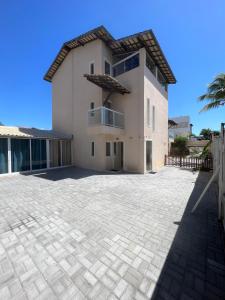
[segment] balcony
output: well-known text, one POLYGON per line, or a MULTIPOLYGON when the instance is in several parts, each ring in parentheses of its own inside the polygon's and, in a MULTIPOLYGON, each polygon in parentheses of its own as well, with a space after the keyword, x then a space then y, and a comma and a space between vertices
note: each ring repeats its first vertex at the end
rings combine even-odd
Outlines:
POLYGON ((120 112, 114 111, 103 106, 88 111, 88 128, 89 134, 99 134, 118 135, 123 134, 124 130, 124 114, 120 112))

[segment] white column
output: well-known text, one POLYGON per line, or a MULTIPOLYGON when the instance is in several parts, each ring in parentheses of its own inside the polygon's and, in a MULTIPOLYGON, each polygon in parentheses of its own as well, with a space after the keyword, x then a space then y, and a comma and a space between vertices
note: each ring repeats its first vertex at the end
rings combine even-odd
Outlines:
POLYGON ((29 139, 29 144, 30 158, 30 169, 32 172, 32 149, 31 146, 32 148, 31 143, 31 139, 29 139))
POLYGON ((11 173, 12 171, 11 156, 11 138, 8 138, 8 173, 11 173))
POLYGON ((47 168, 48 170, 50 167, 50 149, 49 140, 46 140, 46 154, 47 168))

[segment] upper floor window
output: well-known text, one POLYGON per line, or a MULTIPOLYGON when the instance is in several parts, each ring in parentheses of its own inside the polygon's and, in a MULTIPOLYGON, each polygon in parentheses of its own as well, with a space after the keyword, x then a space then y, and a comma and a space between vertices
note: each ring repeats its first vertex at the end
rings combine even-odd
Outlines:
POLYGON ((113 76, 115 77, 119 75, 135 68, 139 66, 139 53, 138 53, 131 56, 126 59, 125 59, 121 62, 117 63, 113 68, 113 76))
POLYGON ((90 65, 90 74, 94 74, 94 62, 91 62, 90 65))
POLYGON ((146 115, 147 119, 147 126, 150 127, 150 100, 151 99, 147 98, 147 106, 146 111, 147 117, 146 115))
POLYGON ((105 60, 105 67, 104 65, 105 69, 105 74, 110 75, 111 73, 111 66, 109 62, 105 60))
POLYGON ((164 77, 160 71, 158 70, 157 74, 157 78, 160 84, 163 86, 166 91, 167 91, 167 83, 164 77))
POLYGON ((155 106, 152 106, 152 130, 155 131, 155 106))
POLYGON ((146 53, 146 65, 148 69, 152 72, 155 77, 156 75, 156 66, 153 60, 147 52, 146 53))

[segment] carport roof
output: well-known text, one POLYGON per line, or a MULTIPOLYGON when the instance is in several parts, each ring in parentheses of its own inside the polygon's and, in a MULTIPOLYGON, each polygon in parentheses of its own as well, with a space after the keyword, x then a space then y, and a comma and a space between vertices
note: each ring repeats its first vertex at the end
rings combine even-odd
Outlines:
POLYGON ((30 138, 49 139, 72 139, 72 134, 71 136, 69 135, 62 134, 52 130, 45 130, 34 128, 18 127, 4 126, 0 126, 0 137, 14 137, 19 138, 17 137, 26 138, 30 138))

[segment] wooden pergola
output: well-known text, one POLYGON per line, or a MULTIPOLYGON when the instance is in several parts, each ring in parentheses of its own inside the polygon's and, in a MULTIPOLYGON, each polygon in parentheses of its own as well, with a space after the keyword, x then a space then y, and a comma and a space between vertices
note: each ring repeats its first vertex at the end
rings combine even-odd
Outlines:
POLYGON ((130 93, 130 91, 119 83, 119 81, 113 77, 109 75, 103 74, 105 75, 88 74, 84 74, 84 77, 86 77, 88 81, 89 81, 106 90, 107 90, 112 93, 113 92, 119 93, 121 94, 130 93))
POLYGON ((119 39, 114 39, 104 26, 100 26, 63 44, 63 45, 44 77, 44 79, 51 82, 53 77, 55 73, 66 57, 71 50, 76 48, 81 47, 90 42, 95 40, 100 39, 112 50, 113 55, 118 56, 126 55, 129 53, 135 52, 144 47, 160 70, 163 74, 165 78, 167 83, 171 84, 176 83, 175 77, 164 55, 154 34, 152 30, 145 31, 129 36, 119 39))

